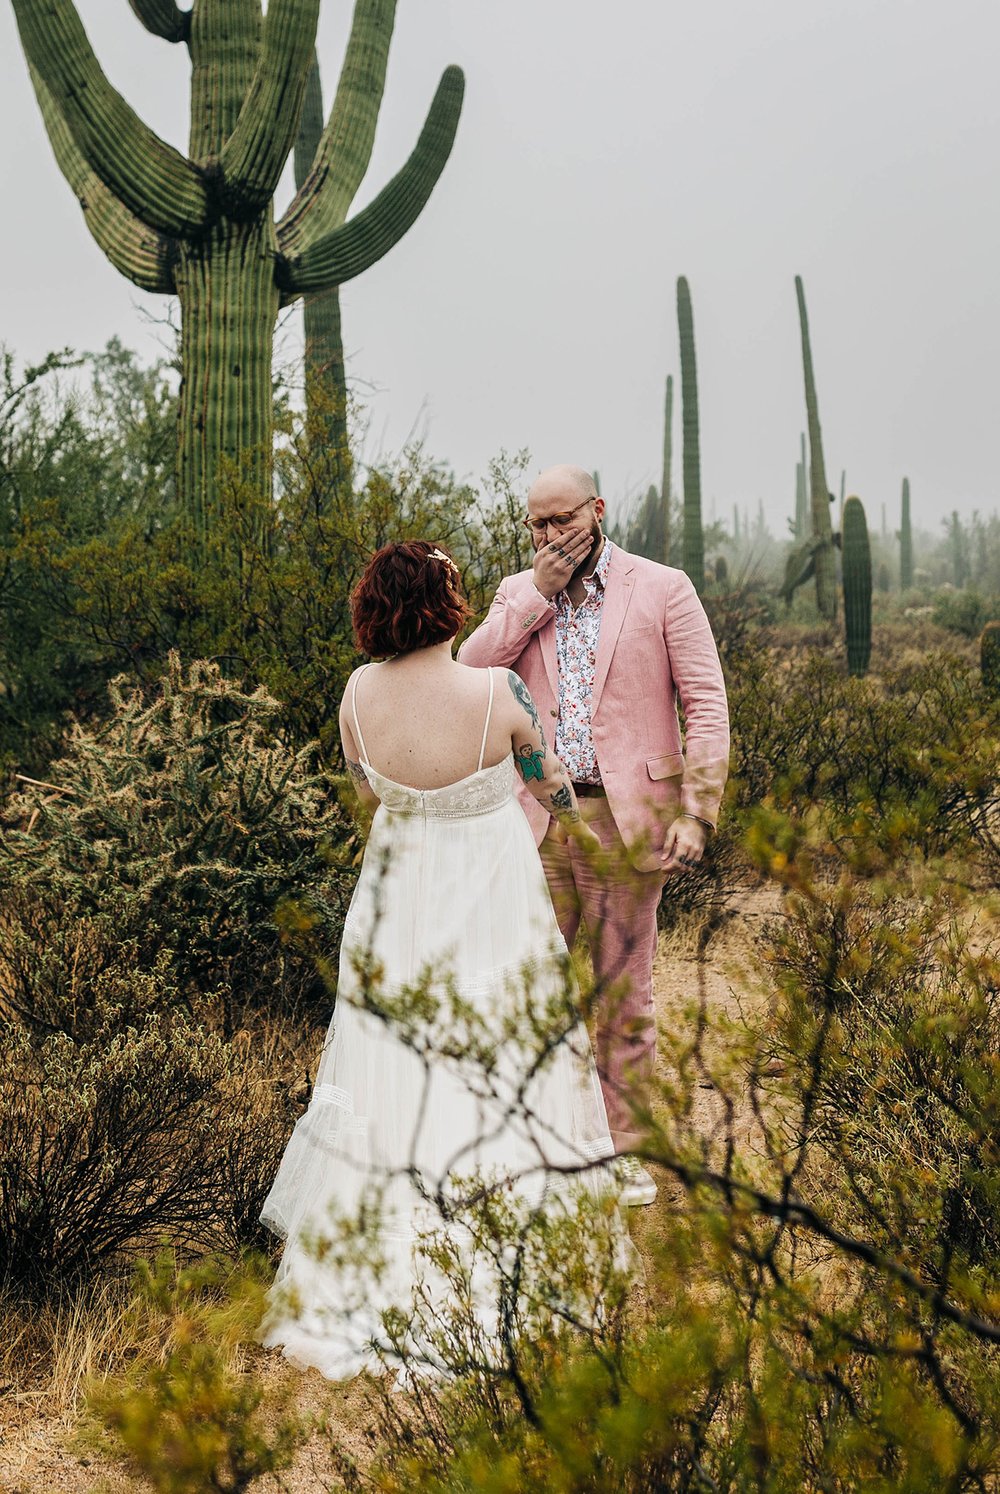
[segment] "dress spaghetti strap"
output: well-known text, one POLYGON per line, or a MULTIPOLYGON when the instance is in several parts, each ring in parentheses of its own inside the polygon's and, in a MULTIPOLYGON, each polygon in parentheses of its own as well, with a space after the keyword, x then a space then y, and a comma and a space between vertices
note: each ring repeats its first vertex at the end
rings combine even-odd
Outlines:
POLYGON ((494 698, 494 680, 492 667, 487 671, 489 676, 489 698, 480 751, 477 772, 482 770, 494 698))
POLYGON ((357 710, 356 698, 357 694, 357 686, 360 676, 371 664, 366 664, 356 675, 352 684, 352 708, 356 737, 362 756, 361 761, 366 766, 371 766, 361 730, 357 710))

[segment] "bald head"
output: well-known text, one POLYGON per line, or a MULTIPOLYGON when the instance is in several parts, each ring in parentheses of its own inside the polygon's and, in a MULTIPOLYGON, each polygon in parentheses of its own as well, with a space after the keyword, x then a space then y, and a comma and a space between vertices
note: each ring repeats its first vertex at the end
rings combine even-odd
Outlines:
POLYGON ((529 508, 532 500, 546 500, 554 498, 558 501, 565 497, 571 497, 575 503, 599 496, 592 474, 581 467, 568 464, 560 464, 544 470, 533 483, 529 491, 529 508))

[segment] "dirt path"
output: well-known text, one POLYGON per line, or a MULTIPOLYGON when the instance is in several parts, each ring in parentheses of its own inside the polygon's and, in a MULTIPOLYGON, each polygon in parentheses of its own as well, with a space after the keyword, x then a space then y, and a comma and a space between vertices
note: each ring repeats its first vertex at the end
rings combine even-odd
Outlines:
MULTIPOLYGON (((43 1387, 19 1391, 0 1387, 0 1494, 146 1494, 153 1486, 92 1448, 72 1416, 58 1411, 43 1387)), ((302 1374, 277 1355, 253 1348, 247 1351, 247 1364, 260 1374, 268 1401, 287 1388, 294 1390, 296 1410, 304 1416, 326 1417, 348 1449, 362 1461, 366 1450, 365 1431, 370 1422, 363 1385, 329 1385, 315 1370, 302 1374)), ((778 899, 772 887, 744 889, 733 899, 733 915, 709 945, 704 972, 708 1005, 715 1011, 737 1020, 748 993, 740 980, 751 938, 762 920, 778 911, 778 899)), ((677 934, 662 938, 653 973, 661 1033, 669 1032, 698 991, 694 940, 677 934)), ((325 1454, 326 1438, 320 1431, 299 1450, 293 1466, 282 1475, 281 1487, 289 1494, 325 1494, 332 1483, 325 1454)), ((680 1197, 680 1187, 661 1177, 659 1197, 651 1207, 631 1212, 633 1234, 640 1249, 669 1226, 680 1197)), ((716 1119, 713 1091, 698 1090, 694 1121, 705 1134, 716 1119)), ((670 1064, 666 1044, 661 1038, 660 1064, 670 1064)))

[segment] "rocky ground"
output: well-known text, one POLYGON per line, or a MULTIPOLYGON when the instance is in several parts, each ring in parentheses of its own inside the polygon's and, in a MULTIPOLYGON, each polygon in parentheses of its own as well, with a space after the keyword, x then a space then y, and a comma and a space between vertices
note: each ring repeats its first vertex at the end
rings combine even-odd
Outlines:
MULTIPOLYGON (((153 1489, 146 1479, 130 1472, 103 1449, 94 1428, 55 1398, 50 1385, 0 1386, 0 1494, 112 1494, 153 1489)), ((276 1354, 251 1348, 246 1363, 262 1375, 268 1400, 291 1387, 299 1413, 327 1419, 351 1452, 363 1460, 371 1418, 363 1385, 328 1385, 316 1371, 303 1373, 291 1367, 276 1354)), ((742 889, 731 900, 732 915, 709 944, 703 973, 707 1002, 712 1009, 736 1017, 755 996, 741 974, 747 970, 749 945, 762 920, 778 910, 778 899, 772 887, 742 889)), ((666 1032, 683 1020, 681 1014, 697 990, 696 940, 691 925, 662 937, 654 971, 661 1031, 666 1032)), ((294 1465, 272 1484, 292 1494, 324 1494, 332 1486, 324 1434, 319 1432, 298 1452, 294 1465)), ((633 1234, 641 1253, 660 1231, 667 1230, 679 1194, 669 1179, 661 1178, 660 1195, 652 1207, 630 1211, 633 1234)), ((710 1088, 699 1091, 695 1123, 707 1129, 714 1123, 713 1093, 710 1088)), ((661 1044, 661 1064, 670 1062, 665 1043, 661 1044)))

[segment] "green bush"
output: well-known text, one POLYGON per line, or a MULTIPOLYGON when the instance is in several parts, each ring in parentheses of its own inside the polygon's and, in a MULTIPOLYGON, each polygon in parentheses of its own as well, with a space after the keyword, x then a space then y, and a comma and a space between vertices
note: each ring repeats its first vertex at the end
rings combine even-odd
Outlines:
POLYGON ((241 1337, 250 1331, 259 1313, 267 1263, 252 1257, 239 1262, 216 1256, 182 1269, 172 1251, 162 1251, 151 1266, 143 1262, 136 1268, 130 1326, 133 1339, 140 1346, 128 1368, 90 1391, 90 1405, 113 1431, 133 1464, 161 1494, 199 1494, 207 1488, 237 1494, 268 1474, 287 1467, 295 1450, 312 1428, 291 1410, 292 1387, 265 1419, 262 1390, 255 1378, 240 1370, 241 1337))
POLYGON ((995 607, 993 602, 984 598, 977 592, 971 589, 950 589, 938 592, 934 597, 931 620, 938 626, 967 638, 976 638, 987 620, 993 615, 995 607))
POLYGON ((733 739, 730 797, 733 808, 743 813, 774 795, 786 803, 867 817, 874 837, 889 845, 905 836, 910 849, 927 855, 948 849, 965 852, 990 844, 988 833, 1000 783, 1000 710, 982 691, 973 662, 943 651, 914 666, 892 669, 864 679, 846 678, 835 660, 818 653, 793 655, 784 650, 744 647, 728 670, 733 739))
POLYGON ((32 1031, 13 1017, 0 1017, 0 1276, 35 1292, 82 1278, 120 1257, 127 1248, 149 1248, 163 1230, 190 1247, 211 1241, 220 1204, 215 1095, 232 1062, 223 1042, 177 1010, 167 959, 147 972, 135 969, 134 949, 127 944, 104 946, 105 967, 89 976, 81 975, 67 998, 87 1007, 86 1035, 76 1038, 64 1030, 32 1031))

